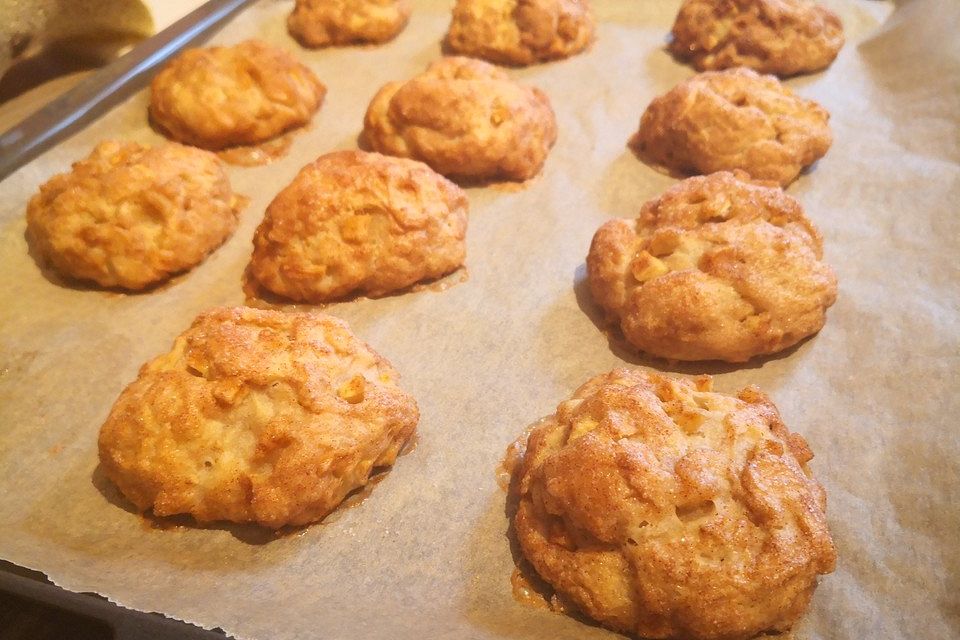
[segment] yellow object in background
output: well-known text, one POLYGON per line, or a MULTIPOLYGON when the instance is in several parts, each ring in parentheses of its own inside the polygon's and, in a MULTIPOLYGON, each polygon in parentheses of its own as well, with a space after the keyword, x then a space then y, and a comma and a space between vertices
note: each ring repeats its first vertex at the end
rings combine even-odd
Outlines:
POLYGON ((0 0, 0 131, 4 131, 72 87, 94 69, 103 66, 143 39, 161 31, 203 4, 206 0, 0 0))
POLYGON ((101 64, 120 54, 130 46, 154 33, 154 22, 149 9, 141 0, 0 0, 0 75, 21 59, 47 54, 52 51, 57 55, 66 56, 90 66, 101 64))

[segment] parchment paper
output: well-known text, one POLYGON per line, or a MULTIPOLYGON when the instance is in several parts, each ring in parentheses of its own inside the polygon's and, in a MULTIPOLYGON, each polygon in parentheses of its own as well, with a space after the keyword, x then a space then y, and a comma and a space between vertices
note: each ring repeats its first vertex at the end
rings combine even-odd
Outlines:
POLYGON ((393 363, 422 407, 418 444, 359 506, 339 511, 319 525, 277 539, 249 527, 150 527, 97 472, 97 431, 121 389, 205 308, 242 302, 241 276, 251 250, 251 236, 267 204, 303 164, 330 150, 355 147, 367 102, 385 81, 412 77, 437 56, 452 1, 416 1, 412 22, 397 40, 383 47, 303 51, 285 34, 284 20, 291 3, 262 2, 232 22, 214 40, 227 43, 257 34, 296 51, 329 86, 329 97, 309 130, 296 137, 290 155, 268 167, 229 169, 236 191, 252 197, 236 235, 199 267, 158 290, 136 296, 71 288, 45 277, 26 250, 23 209, 40 184, 108 136, 158 142, 145 120, 144 92, 0 184, 0 557, 44 572, 65 589, 97 592, 128 607, 161 613, 247 638, 603 638, 615 635, 568 617, 522 607, 511 596, 505 496, 495 484, 494 469, 508 443, 589 377, 624 363, 687 374, 717 373, 716 388, 730 392, 754 382, 773 396, 789 426, 807 437, 817 456, 812 467, 829 492, 829 521, 840 553, 837 571, 823 579, 798 638, 948 638, 960 636, 960 541, 958 401, 958 244, 960 69, 958 2, 914 0, 898 6, 872 0, 829 1, 844 19, 848 43, 828 71, 787 83, 830 109, 835 143, 824 159, 789 188, 825 234, 827 260, 838 270, 841 292, 822 333, 781 356, 736 367, 711 364, 673 366, 636 356, 602 333, 585 287, 583 262, 593 232, 605 219, 635 215, 642 203, 676 182, 638 161, 625 146, 649 100, 694 73, 662 50, 678 1, 596 1, 600 36, 589 54, 510 73, 550 94, 561 133, 542 176, 520 189, 472 188, 467 280, 448 288, 328 306, 393 363))

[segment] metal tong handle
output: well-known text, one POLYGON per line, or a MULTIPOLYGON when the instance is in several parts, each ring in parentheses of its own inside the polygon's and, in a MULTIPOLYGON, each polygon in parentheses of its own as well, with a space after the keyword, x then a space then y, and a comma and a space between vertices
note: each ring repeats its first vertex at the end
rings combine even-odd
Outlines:
POLYGON ((20 167, 71 133, 77 131, 109 107, 119 102, 140 86, 136 81, 146 75, 175 52, 231 16, 254 0, 210 0, 186 16, 154 36, 140 43, 127 53, 96 72, 7 131, 0 135, 0 181, 20 167))

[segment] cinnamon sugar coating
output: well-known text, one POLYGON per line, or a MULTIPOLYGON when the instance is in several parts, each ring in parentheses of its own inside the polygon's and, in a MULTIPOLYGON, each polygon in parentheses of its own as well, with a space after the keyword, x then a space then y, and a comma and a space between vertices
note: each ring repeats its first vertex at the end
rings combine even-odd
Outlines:
POLYGON ((438 278, 459 268, 466 258, 465 238, 468 218, 468 200, 461 189, 420 162, 358 151, 343 151, 324 155, 302 169, 291 184, 276 196, 256 232, 250 272, 259 283, 276 294, 298 301, 321 302, 357 292, 376 296, 399 290, 421 281, 438 278))
POLYGON ((499 64, 524 65, 569 57, 586 49, 594 40, 595 24, 589 0, 457 0, 445 42, 449 49, 456 54, 480 58, 499 64))
POLYGON ((138 378, 122 392, 101 429, 99 441, 100 462, 106 474, 137 508, 161 516, 189 514, 199 521, 254 522, 269 528, 305 524, 322 519, 351 491, 366 484, 372 470, 392 464, 420 418, 415 400, 397 386, 397 373, 384 359, 352 334, 345 322, 323 314, 285 313, 244 308, 218 308, 203 314, 176 340, 171 351, 142 366, 138 378))
POLYGON ((287 22, 289 32, 303 45, 309 47, 319 47, 365 43, 383 43, 391 40, 399 34, 407 24, 412 9, 410 0, 298 0, 287 22))
POLYGON ((752 184, 727 171, 686 180, 644 205, 637 220, 615 219, 602 225, 593 238, 586 262, 591 294, 633 346, 652 355, 672 360, 719 360, 739 362, 786 349, 823 328, 826 310, 836 300, 836 274, 822 260, 821 234, 805 216, 799 203, 778 188, 752 184))
POLYGON ((836 555, 825 517, 825 492, 807 467, 813 455, 804 438, 786 429, 774 405, 756 387, 747 387, 734 397, 710 391, 710 379, 682 380, 644 371, 621 369, 590 379, 550 417, 532 431, 514 483, 520 497, 514 522, 523 555, 565 601, 610 629, 646 638, 686 640, 747 640, 763 632, 788 630, 806 610, 819 576, 834 570, 836 555))
POLYGON ((179 54, 160 71, 151 83, 150 115, 165 134, 177 141, 216 151, 231 146, 256 144, 308 123, 322 103, 327 89, 309 69, 284 50, 258 40, 249 40, 234 46, 189 49, 179 54))
POLYGON ((424 162, 443 175, 465 180, 488 180, 497 179, 524 181, 539 173, 556 139, 556 120, 548 98, 542 91, 512 82, 503 71, 483 61, 460 57, 447 57, 433 63, 426 72, 406 82, 391 82, 381 88, 370 104, 364 122, 364 139, 376 151, 394 156, 412 158, 424 162))
POLYGON ((717 70, 741 66, 783 77, 818 71, 827 67, 833 62, 844 42, 842 23, 836 14, 820 4, 807 0, 686 0, 680 8, 673 27, 669 50, 680 59, 689 60, 697 70, 717 70))
POLYGON ((98 144, 87 158, 73 164, 71 171, 51 177, 30 201, 27 211, 27 231, 34 246, 59 272, 71 278, 131 290, 141 290, 197 265, 235 231, 242 203, 233 192, 221 161, 210 152, 171 143, 150 147, 131 142, 107 141, 98 144))
POLYGON ((641 156, 652 163, 685 174, 708 174, 716 171, 741 169, 756 180, 777 182, 784 186, 794 181, 803 169, 825 155, 832 142, 828 112, 816 102, 799 98, 772 76, 761 76, 748 69, 739 68, 725 71, 702 73, 678 85, 665 94, 653 100, 644 113, 632 144, 641 156))

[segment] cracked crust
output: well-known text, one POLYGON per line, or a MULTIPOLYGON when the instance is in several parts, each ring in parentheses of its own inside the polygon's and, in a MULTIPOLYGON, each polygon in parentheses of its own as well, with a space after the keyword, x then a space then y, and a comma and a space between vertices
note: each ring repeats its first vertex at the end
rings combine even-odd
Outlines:
POLYGON ((349 492, 366 484, 373 469, 392 464, 419 422, 417 403, 396 385, 398 375, 390 364, 352 334, 345 322, 322 314, 285 313, 244 308, 219 308, 203 314, 175 342, 171 351, 142 366, 137 379, 121 393, 99 435, 100 460, 105 473, 142 512, 152 508, 155 515, 191 514, 197 521, 253 522, 272 528, 316 522, 336 507, 349 492))
POLYGON ((589 0, 458 0, 453 10, 452 19, 445 43, 452 52, 506 65, 525 65, 568 57, 586 49, 594 39, 595 24, 589 0))
POLYGON ((250 266, 252 275, 267 289, 293 300, 319 302, 341 297, 353 291, 377 296, 401 289, 420 281, 438 278, 459 268, 465 259, 465 238, 468 216, 468 200, 461 189, 420 162, 358 151, 346 151, 326 154, 302 169, 291 184, 275 197, 254 237, 254 249, 250 266))
POLYGON ((670 51, 680 59, 690 61, 697 70, 716 70, 741 66, 783 77, 818 71, 829 66, 836 57, 844 42, 842 23, 837 15, 823 6, 807 0, 686 0, 681 7, 672 30, 673 39, 669 46, 670 51))
POLYGON ((649 639, 745 640, 765 631, 788 630, 806 610, 820 574, 834 570, 836 555, 825 517, 825 493, 806 465, 814 457, 802 436, 788 432, 775 407, 757 388, 747 387, 734 397, 711 392, 709 376, 696 381, 673 379, 656 373, 622 369, 592 378, 530 434, 516 481, 519 501, 514 523, 523 554, 540 574, 568 602, 607 627, 649 639))
POLYGON ((258 144, 307 123, 320 106, 326 93, 325 87, 310 70, 285 51, 258 40, 248 40, 235 46, 188 49, 177 56, 151 81, 150 116, 166 135, 180 142, 211 150, 218 150, 232 146, 258 144))
POLYGON ((523 181, 539 173, 556 139, 556 121, 548 97, 538 89, 516 84, 501 70, 485 62, 463 57, 447 57, 433 63, 426 72, 406 82, 389 82, 374 97, 365 116, 363 137, 376 152, 423 161, 442 175, 469 180, 486 180, 499 179, 523 181))
POLYGON ((819 232, 805 216, 799 203, 780 189, 748 183, 727 171, 686 180, 644 205, 637 220, 616 219, 607 222, 595 233, 587 259, 588 282, 594 299, 621 328, 627 340, 639 350, 671 360, 721 360, 740 363, 758 355, 776 353, 821 330, 826 310, 836 299, 836 278, 831 268, 822 261, 822 241, 819 232))
POLYGON ((644 113, 632 144, 641 156, 654 164, 686 174, 708 174, 716 171, 741 169, 757 180, 777 182, 785 187, 798 177, 801 170, 825 155, 832 142, 828 112, 816 102, 799 98, 772 76, 761 76, 750 70, 742 69, 702 73, 678 85, 667 93, 653 100, 644 113))
POLYGON ((195 266, 234 232, 241 206, 239 198, 234 195, 220 159, 208 152, 171 143, 150 147, 130 142, 105 141, 97 145, 87 158, 73 164, 71 171, 52 177, 30 201, 27 210, 27 231, 32 245, 61 273, 73 279, 96 282, 99 286, 141 290, 195 266))
POLYGON ((407 24, 411 11, 410 0, 298 0, 287 22, 289 32, 301 45, 312 48, 363 43, 383 43, 391 40, 399 34, 407 24))

